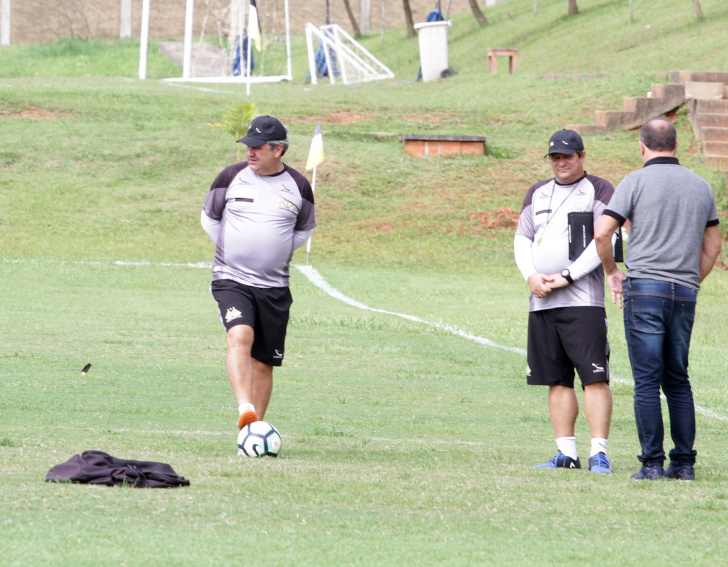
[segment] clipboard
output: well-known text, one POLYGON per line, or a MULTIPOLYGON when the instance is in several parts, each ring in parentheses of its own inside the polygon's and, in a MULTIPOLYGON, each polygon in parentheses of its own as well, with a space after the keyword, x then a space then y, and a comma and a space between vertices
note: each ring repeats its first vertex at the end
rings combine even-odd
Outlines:
MULTIPOLYGON (((593 212, 569 212, 568 218, 569 260, 575 261, 584 251, 594 238, 593 212)), ((613 244, 613 254, 616 262, 623 262, 623 243, 621 227, 616 231, 616 238, 613 244)))

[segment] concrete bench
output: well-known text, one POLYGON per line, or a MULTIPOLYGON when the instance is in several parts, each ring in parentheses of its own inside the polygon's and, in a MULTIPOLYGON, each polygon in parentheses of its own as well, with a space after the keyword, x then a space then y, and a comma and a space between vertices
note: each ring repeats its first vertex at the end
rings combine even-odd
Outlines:
POLYGON ((404 141, 404 154, 416 157, 440 157, 452 155, 470 154, 471 155, 484 155, 486 138, 483 136, 462 136, 440 135, 418 134, 403 134, 400 139, 404 141))
POLYGON ((511 75, 517 72, 518 49, 504 48, 487 48, 488 66, 488 74, 497 74, 497 56, 505 56, 509 57, 509 71, 511 75))

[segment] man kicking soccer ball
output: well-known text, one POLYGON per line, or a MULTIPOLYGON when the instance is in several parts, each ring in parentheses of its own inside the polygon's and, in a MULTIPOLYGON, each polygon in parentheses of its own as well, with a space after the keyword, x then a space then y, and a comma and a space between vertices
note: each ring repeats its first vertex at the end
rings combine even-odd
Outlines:
POLYGON ((259 116, 252 121, 246 136, 239 141, 247 146, 247 161, 230 166, 221 172, 211 186, 202 209, 201 222, 205 231, 216 245, 211 291, 219 307, 221 320, 227 332, 227 375, 239 407, 238 428, 263 419, 271 397, 273 381, 273 366, 281 366, 284 356, 284 343, 292 298, 289 289, 289 264, 294 250, 306 242, 315 226, 314 201, 312 189, 307 179, 281 161, 289 146, 287 130, 279 120, 271 116, 259 116))
POLYGON ((604 277, 594 241, 574 261, 569 258, 569 218, 573 213, 582 213, 581 218, 596 225, 614 192, 612 185, 606 180, 587 174, 584 168, 585 153, 582 139, 576 131, 562 129, 551 137, 548 151, 554 178, 534 184, 526 194, 514 242, 516 262, 531 290, 528 326, 527 373, 528 384, 549 386, 549 408, 558 450, 557 456, 537 468, 581 468, 576 448, 575 425, 578 413, 578 404, 574 389, 575 367, 579 374, 584 392, 584 411, 592 436, 589 469, 595 473, 611 473, 611 465, 606 455, 612 408, 612 398, 609 386, 609 349, 604 301, 604 277))

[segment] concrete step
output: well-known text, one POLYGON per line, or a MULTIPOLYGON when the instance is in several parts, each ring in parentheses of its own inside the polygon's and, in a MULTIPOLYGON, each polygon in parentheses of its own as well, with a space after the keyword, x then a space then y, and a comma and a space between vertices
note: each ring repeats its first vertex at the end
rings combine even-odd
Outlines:
POLYGON ((724 114, 728 114, 728 100, 696 100, 695 111, 699 114, 707 113, 724 114))
POLYGON ((719 167, 725 171, 728 171, 728 156, 723 156, 707 155, 706 153, 706 160, 708 164, 719 167))
POLYGON ((718 82, 728 86, 728 72, 691 71, 677 71, 668 73, 670 83, 677 84, 684 84, 689 81, 702 82, 718 82))
POLYGON ((658 84, 652 84, 651 88, 652 98, 661 98, 665 99, 670 98, 675 98, 679 100, 683 100, 686 98, 685 93, 685 85, 681 84, 669 84, 662 83, 658 84))
POLYGON ((697 114, 697 122, 700 128, 728 128, 728 113, 723 114, 707 113, 697 114))
POLYGON ((723 156, 728 158, 728 142, 718 141, 703 141, 703 152, 705 155, 716 156, 723 156))
POLYGON ((702 127, 700 130, 700 139, 706 142, 728 142, 728 127, 702 127))
POLYGON ((570 129, 578 132, 581 136, 592 135, 606 134, 607 132, 606 127, 594 124, 567 124, 565 129, 570 129))
POLYGON ((726 87, 722 83, 700 82, 689 81, 685 83, 685 96, 689 99, 712 100, 719 100, 724 98, 724 91, 726 87))
POLYGON ((620 128, 629 121, 634 118, 634 113, 630 112, 616 111, 595 111, 595 125, 604 127, 609 131, 613 131, 620 128))

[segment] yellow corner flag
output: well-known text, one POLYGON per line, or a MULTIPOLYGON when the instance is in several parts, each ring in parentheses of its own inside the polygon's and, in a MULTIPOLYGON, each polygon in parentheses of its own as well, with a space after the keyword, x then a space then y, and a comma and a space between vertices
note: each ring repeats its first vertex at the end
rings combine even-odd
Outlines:
POLYGON ((314 136, 311 143, 309 154, 306 166, 306 170, 310 170, 312 169, 324 161, 324 155, 323 140, 320 123, 319 121, 314 136))
POLYGON ((261 51, 261 33, 256 2, 255 0, 250 0, 248 22, 248 27, 247 34, 250 41, 255 41, 255 46, 258 51, 261 51))

